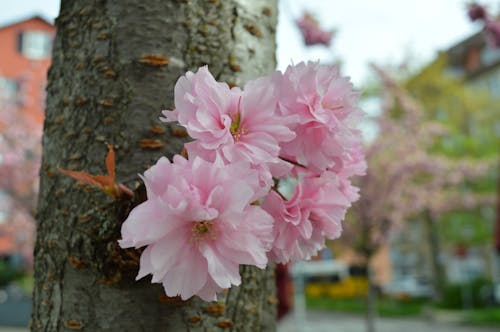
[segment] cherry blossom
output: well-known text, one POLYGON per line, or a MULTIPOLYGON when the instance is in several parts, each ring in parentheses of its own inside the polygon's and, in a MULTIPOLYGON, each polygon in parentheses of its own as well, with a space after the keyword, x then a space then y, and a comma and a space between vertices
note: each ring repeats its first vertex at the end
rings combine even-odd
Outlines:
POLYGON ((216 82, 206 66, 201 68, 195 73, 189 72, 179 79, 175 87, 175 111, 164 111, 162 120, 167 122, 176 121, 187 128, 188 133, 195 141, 185 145, 189 155, 200 155, 205 159, 212 161, 219 155, 227 162, 233 162, 245 160, 261 167, 275 176, 283 176, 291 169, 291 165, 278 158, 280 149, 279 143, 292 140, 295 136, 291 130, 286 126, 286 118, 276 116, 277 96, 268 76, 251 81, 245 86, 243 91, 237 87, 230 89, 228 84, 216 82))
POLYGON ((329 46, 331 42, 333 36, 333 32, 325 30, 321 28, 318 21, 309 13, 305 12, 301 18, 296 21, 297 26, 301 32, 304 40, 305 45, 309 46, 316 45, 320 45, 329 46))
POLYGON ((277 80, 280 90, 279 107, 281 114, 289 116, 297 116, 298 120, 290 126, 296 134, 295 139, 281 144, 281 156, 307 167, 310 171, 318 173, 335 166, 335 161, 339 162, 344 158, 348 158, 347 154, 357 146, 361 137, 360 132, 356 127, 362 119, 364 114, 357 106, 359 94, 354 91, 348 78, 340 76, 337 66, 322 65, 312 62, 302 62, 294 66, 289 66, 284 74, 277 80))
POLYGON ((347 78, 340 76, 337 68, 310 62, 289 67, 284 74, 279 72, 250 81, 242 88, 231 88, 226 84, 215 80, 206 66, 180 77, 175 87, 175 110, 163 112, 165 122, 176 122, 185 127, 193 140, 185 145, 187 157, 174 156, 172 163, 164 156, 142 176, 147 190, 147 200, 133 209, 122 226, 120 247, 146 247, 142 253, 138 278, 151 274, 153 282, 162 283, 168 296, 180 295, 183 300, 195 295, 207 301, 215 300, 217 292, 241 283, 239 265, 253 265, 264 269, 269 261, 284 262, 309 258, 325 246, 325 240, 338 238, 342 231, 341 223, 351 203, 359 199, 359 189, 350 183, 353 176, 365 174, 366 168, 360 134, 356 127, 364 114, 356 105, 358 95, 347 78), (290 200, 285 199, 278 191, 286 181, 297 184, 290 200))
POLYGON ((485 7, 476 3, 470 3, 468 7, 467 13, 471 21, 482 21, 484 25, 484 31, 487 43, 491 48, 500 48, 500 23, 497 18, 490 16, 485 7))
POLYGON ((146 185, 148 199, 132 211, 122 227, 122 239, 119 244, 124 248, 147 246, 141 257, 140 270, 137 278, 141 278, 148 274, 153 274, 153 282, 161 282, 168 296, 180 295, 183 300, 196 295, 207 301, 215 300, 217 291, 240 284, 239 266, 243 264, 254 265, 264 269, 267 263, 266 252, 271 248, 273 219, 259 206, 251 205, 255 191, 243 179, 258 177, 257 172, 251 172, 247 163, 236 163, 227 165, 210 163, 199 158, 188 160, 176 155, 173 163, 163 157, 151 168, 145 172, 143 179, 146 185))
POLYGON ((274 217, 275 222, 273 231, 274 235, 274 242, 273 247, 269 255, 273 261, 284 263, 293 260, 309 259, 325 246, 325 238, 334 239, 339 237, 342 229, 341 222, 351 202, 350 198, 358 199, 355 197, 346 195, 343 191, 343 184, 334 172, 325 172, 319 177, 308 177, 301 179, 295 188, 294 195, 290 200, 286 200, 276 192, 270 192, 261 206, 274 217))

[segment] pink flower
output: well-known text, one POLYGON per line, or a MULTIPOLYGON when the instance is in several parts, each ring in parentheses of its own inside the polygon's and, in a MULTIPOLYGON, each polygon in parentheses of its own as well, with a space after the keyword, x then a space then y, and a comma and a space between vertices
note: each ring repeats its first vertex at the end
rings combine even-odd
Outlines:
POLYGON ((141 256, 140 269, 137 279, 152 273, 152 282, 162 282, 167 296, 180 295, 183 300, 196 295, 207 301, 216 300, 216 293, 225 288, 240 284, 239 265, 244 264, 264 268, 267 263, 266 252, 271 248, 273 218, 261 208, 250 204, 255 197, 254 185, 258 182, 258 173, 250 169, 248 163, 238 163, 227 165, 219 163, 210 163, 198 158, 188 160, 176 155, 172 164, 165 156, 143 174, 148 196, 147 201, 134 208, 122 226, 122 238, 119 242, 122 248, 147 246, 141 256))
POLYGON ((485 25, 484 30, 486 34, 486 39, 489 46, 489 47, 494 48, 500 48, 500 21, 498 21, 494 19, 489 19, 489 18, 485 20, 485 25))
POLYGON ((176 121, 187 128, 188 134, 196 140, 186 145, 189 155, 198 155, 209 161, 215 160, 218 154, 227 164, 243 160, 248 161, 261 170, 270 173, 274 176, 283 176, 290 171, 291 165, 278 158, 280 148, 279 144, 293 139, 295 135, 286 125, 287 119, 276 114, 277 100, 277 95, 271 82, 271 78, 259 78, 248 83, 243 91, 238 88, 229 88, 227 84, 216 82, 206 66, 199 69, 197 73, 189 72, 178 80, 175 89, 175 111, 162 111, 165 116, 162 120, 167 122, 176 121))
POLYGON ((468 5, 468 9, 467 13, 471 21, 482 20, 484 24, 484 31, 486 39, 487 44, 492 48, 500 48, 500 22, 496 18, 492 18, 488 13, 485 7, 476 3, 472 3, 468 5))
POLYGON ((300 179, 293 196, 289 201, 284 200, 280 195, 273 191, 269 193, 261 207, 274 217, 275 223, 273 231, 274 237, 273 247, 269 255, 270 259, 279 263, 304 259, 308 259, 324 247, 325 238, 334 239, 339 237, 342 229, 341 222, 351 202, 344 193, 344 184, 334 172, 325 172, 319 177, 312 177, 300 179))
POLYGON ((339 175, 340 178, 347 179, 353 176, 362 176, 366 175, 367 166, 363 149, 363 146, 359 143, 353 145, 350 149, 345 151, 342 157, 336 158, 334 167, 329 169, 339 175))
POLYGON ((301 18, 296 21, 296 23, 303 37, 305 45, 309 46, 316 45, 320 45, 329 46, 331 42, 333 35, 332 31, 327 31, 322 29, 319 25, 318 21, 309 13, 305 12, 301 18))
POLYGON ((468 8, 467 13, 471 21, 482 20, 486 19, 488 16, 485 7, 476 3, 472 3, 468 5, 468 8))
POLYGON ((302 62, 295 66, 289 66, 286 71, 279 79, 275 79, 275 84, 280 86, 279 109, 283 116, 298 116, 297 126, 291 128, 296 134, 296 139, 281 144, 282 149, 280 156, 298 163, 318 174, 327 169, 335 166, 335 160, 343 158, 348 151, 358 144, 361 136, 356 126, 363 117, 363 112, 357 107, 358 93, 354 91, 348 78, 340 76, 336 66, 329 66, 311 62, 306 63, 302 62))

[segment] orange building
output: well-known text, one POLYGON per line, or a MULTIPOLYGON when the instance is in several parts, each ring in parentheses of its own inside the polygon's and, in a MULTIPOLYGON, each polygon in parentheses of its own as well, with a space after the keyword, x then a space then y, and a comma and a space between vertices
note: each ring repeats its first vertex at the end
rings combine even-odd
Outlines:
POLYGON ((55 28, 52 24, 40 17, 36 16, 0 27, 0 98, 6 100, 38 124, 43 123, 45 104, 45 91, 47 71, 50 65, 52 44, 55 33, 55 28))

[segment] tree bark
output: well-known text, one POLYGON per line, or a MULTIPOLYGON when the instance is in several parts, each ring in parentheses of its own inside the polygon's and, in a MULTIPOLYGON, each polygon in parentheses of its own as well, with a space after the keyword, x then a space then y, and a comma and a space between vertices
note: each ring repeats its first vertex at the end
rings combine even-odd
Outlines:
POLYGON ((373 278, 373 274, 370 265, 371 260, 373 256, 372 254, 369 254, 366 259, 367 264, 366 265, 366 275, 367 279, 368 289, 366 297, 365 322, 366 332, 376 332, 376 324, 375 326, 377 314, 376 310, 377 300, 377 293, 373 278))
POLYGON ((427 211, 423 216, 425 220, 426 224, 427 231, 427 235, 429 243, 431 256, 433 278, 434 300, 436 303, 442 299, 445 280, 445 272, 442 265, 440 261, 441 247, 438 228, 435 220, 431 213, 432 212, 427 211))
POLYGON ((105 174, 106 143, 112 144, 116 152, 117 181, 135 189, 139 184, 137 173, 142 173, 162 155, 170 156, 180 152, 185 139, 174 126, 159 123, 160 110, 173 107, 173 94, 175 81, 187 71, 206 64, 218 80, 241 86, 249 79, 272 72, 275 66, 275 51, 276 1, 256 0, 207 1, 125 0, 86 0, 78 1, 62 0, 60 16, 56 19, 57 33, 53 50, 53 62, 48 77, 48 98, 43 140, 43 156, 37 225, 38 231, 35 252, 35 279, 34 302, 31 326, 32 331, 221 331, 273 331, 276 319, 273 271, 242 267, 243 284, 239 287, 230 289, 219 303, 206 303, 196 298, 186 301, 165 297, 161 286, 148 280, 134 281, 137 270, 137 252, 117 247, 121 225, 131 208, 131 203, 125 200, 117 201, 97 190, 86 188, 57 172, 58 167, 73 170, 84 170, 92 174, 105 174), (153 145, 144 139, 156 140, 153 145))

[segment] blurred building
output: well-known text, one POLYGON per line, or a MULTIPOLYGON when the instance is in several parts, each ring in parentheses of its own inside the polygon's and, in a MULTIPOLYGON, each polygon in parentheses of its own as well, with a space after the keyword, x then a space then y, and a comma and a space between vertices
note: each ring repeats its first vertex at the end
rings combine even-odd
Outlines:
MULTIPOLYGON (((488 46, 483 32, 478 32, 455 45, 446 51, 449 63, 448 72, 449 73, 465 80, 466 84, 482 91, 488 91, 491 97, 500 100, 500 48, 488 46)), ((497 214, 496 226, 495 243, 500 254, 500 216, 497 214)), ((500 137, 500 116, 493 125, 496 129, 497 137, 500 137)), ((500 206, 497 206, 498 213, 500 213, 500 206)), ((499 200, 500 205, 500 193, 497 193, 499 200)), ((499 180, 499 189, 500 187, 500 178, 499 180)))
MULTIPOLYGON (((448 104, 436 102, 434 105, 440 109, 427 109, 430 115, 445 123, 454 116, 450 115, 456 110, 456 103, 469 102, 466 98, 455 95, 451 91, 439 90, 440 85, 425 81, 431 77, 428 73, 439 67, 438 63, 446 58, 443 77, 457 79, 467 88, 472 88, 478 99, 485 96, 494 102, 486 109, 474 109, 475 114, 465 118, 466 126, 456 129, 463 132, 464 136, 490 136, 488 142, 500 142, 500 108, 496 101, 500 99, 500 48, 494 48, 487 44, 484 33, 478 32, 452 46, 438 55, 436 59, 409 80, 410 93, 415 84, 410 82, 420 80, 420 85, 425 87, 428 94, 442 95, 438 98, 448 98, 448 104), (484 114, 484 120, 480 124, 480 113, 484 114)), ((495 210, 489 205, 465 213, 459 212, 440 224, 441 251, 438 258, 444 268, 448 281, 460 283, 480 277, 490 278, 495 276, 493 257, 495 210)), ((424 223, 410 223, 408 228, 394 236, 391 242, 391 260, 395 278, 411 277, 426 282, 433 276, 430 256, 433 254, 428 243, 421 241, 429 237, 429 230, 424 223)), ((500 217, 499 215, 497 241, 500 251, 500 217)), ((492 147, 498 151, 498 144, 492 147)))
POLYGON ((39 123, 43 122, 45 104, 45 91, 47 71, 50 65, 52 44, 55 33, 55 27, 49 22, 38 16, 29 18, 0 27, 0 94, 0 99, 12 102, 19 111, 28 114, 30 118, 39 123))
POLYGON ((479 32, 469 37, 448 49, 446 53, 448 57, 449 65, 448 72, 456 77, 465 79, 468 84, 487 91, 493 96, 500 96, 500 48, 493 48, 487 45, 483 33, 479 32))
POLYGON ((37 179, 40 155, 40 139, 44 117, 46 77, 51 61, 51 50, 56 27, 41 17, 35 16, 0 27, 0 177, 0 247, 0 261, 5 261, 14 265, 31 265, 34 240, 34 227, 33 213, 36 205, 37 179), (19 256, 23 262, 18 264, 19 256))
MULTIPOLYGON (((488 91, 492 97, 500 99, 500 47, 494 48, 488 46, 485 40, 483 33, 480 32, 473 35, 452 47, 447 52, 449 63, 449 72, 461 78, 465 79, 467 83, 480 89, 488 91)), ((496 249, 500 255, 500 192, 497 205, 496 238, 496 249)), ((498 135, 500 138, 500 118, 495 123, 498 135)), ((500 178, 498 188, 500 189, 500 178)))

